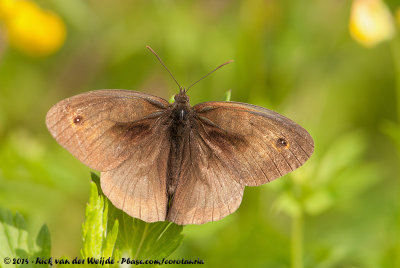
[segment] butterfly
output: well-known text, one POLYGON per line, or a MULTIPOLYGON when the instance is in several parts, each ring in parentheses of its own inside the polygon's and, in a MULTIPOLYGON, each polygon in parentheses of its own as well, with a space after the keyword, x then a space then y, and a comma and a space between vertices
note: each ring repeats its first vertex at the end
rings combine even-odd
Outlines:
MULTIPOLYGON (((267 183, 288 173, 303 165, 314 152, 314 141, 306 130, 286 117, 265 108, 245 103, 226 101, 213 101, 190 105, 187 91, 178 84, 180 91, 174 97, 173 104, 159 97, 141 92, 126 90, 96 90, 74 96, 60 101, 49 110, 46 117, 46 124, 51 134, 57 142, 83 163, 91 168, 101 172, 100 182, 103 192, 114 205, 131 216, 147 222, 168 221, 181 225, 200 224, 221 219, 237 210, 241 202, 245 186, 257 186, 267 183)), ((169 71, 155 52, 149 47, 164 67, 169 71)))

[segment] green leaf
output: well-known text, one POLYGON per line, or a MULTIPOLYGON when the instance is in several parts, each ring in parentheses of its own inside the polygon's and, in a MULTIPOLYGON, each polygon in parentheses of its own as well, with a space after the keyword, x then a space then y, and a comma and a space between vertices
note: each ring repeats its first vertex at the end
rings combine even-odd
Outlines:
POLYGON ((91 177, 92 181, 96 184, 98 192, 102 194, 103 195, 104 195, 101 189, 100 182, 100 178, 96 173, 92 172, 91 173, 91 177))
POLYGON ((91 183, 91 194, 89 200, 89 202, 86 207, 86 217, 85 222, 82 227, 82 236, 83 240, 82 257, 92 257, 99 258, 101 257, 101 253, 103 234, 103 220, 104 202, 103 197, 98 195, 97 186, 93 183, 91 183))
POLYGON ((183 239, 182 231, 184 227, 168 222, 147 223, 141 220, 133 218, 122 212, 120 212, 122 218, 120 230, 120 234, 118 243, 120 250, 128 255, 132 259, 160 259, 168 257, 171 254, 179 247, 183 239))
POLYGON ((121 223, 120 228, 120 234, 117 241, 120 251, 128 254, 131 258, 138 259, 159 259, 167 257, 175 251, 183 241, 183 237, 182 233, 183 227, 169 222, 165 222, 147 223, 139 219, 136 219, 119 210, 114 207, 114 214, 119 218, 121 223))
POLYGON ((283 211, 289 215, 294 217, 300 215, 302 209, 301 205, 295 197, 289 192, 283 192, 283 193, 279 195, 274 204, 274 208, 278 211, 283 211))
POLYGON ((34 243, 27 230, 24 218, 17 212, 14 217, 11 212, 7 210, 0 209, 0 261, 3 263, 4 258, 19 258, 28 259, 30 263, 16 264, 8 264, 7 267, 33 267, 37 268, 48 267, 48 264, 35 264, 31 262, 37 258, 49 258, 51 254, 51 242, 49 230, 46 225, 43 225, 34 243))
POLYGON ((335 200, 334 199, 332 195, 325 189, 323 188, 318 191, 314 191, 305 199, 304 204, 304 208, 306 212, 312 215, 316 215, 319 214, 328 209, 333 205, 335 200))
POLYGON ((36 256, 43 258, 50 258, 51 256, 51 244, 50 233, 48 229, 47 225, 43 225, 40 230, 37 236, 35 245, 34 246, 34 251, 36 256))
POLYGON ((355 131, 338 137, 334 143, 330 146, 328 150, 324 155, 319 165, 319 171, 316 177, 319 183, 325 183, 330 180, 334 178, 341 171, 347 168, 351 167, 361 159, 362 155, 365 151, 367 144, 366 138, 362 132, 355 131))
MULTIPOLYGON (((119 254, 121 252, 128 254, 130 258, 139 259, 159 259, 167 257, 175 251, 179 246, 182 243, 183 237, 182 231, 184 227, 168 222, 147 223, 141 220, 137 219, 131 217, 108 202, 108 226, 110 222, 114 222, 113 228, 107 230, 109 233, 104 249, 102 249, 108 253, 103 253, 104 257, 109 256, 111 245, 115 244, 118 251, 114 253, 114 259, 118 259, 115 254, 119 254)), ((98 175, 92 173, 92 178, 95 182, 100 182, 98 175)), ((92 189, 92 195, 98 192, 92 189)), ((103 194, 104 200, 108 200, 103 194)), ((96 187, 100 187, 98 183, 96 187)), ((103 222, 103 227, 105 223, 103 222)))
POLYGON ((183 240, 182 229, 183 231, 183 226, 180 226, 173 223, 168 223, 162 230, 160 234, 154 241, 155 245, 153 249, 149 251, 151 258, 161 258, 169 256, 171 254, 179 247, 183 240))
POLYGON ((230 88, 229 90, 225 92, 225 101, 230 101, 231 99, 231 91, 232 91, 230 88))
MULTIPOLYGON (((116 254, 115 247, 118 234, 119 225, 118 220, 115 220, 112 229, 108 231, 108 202, 103 195, 99 193, 97 184, 91 181, 91 192, 88 203, 86 207, 86 216, 84 224, 82 226, 82 234, 83 246, 81 250, 81 254, 84 259, 90 258, 94 258, 98 259, 102 257, 107 258, 118 259, 115 254, 116 254)), ((92 178, 95 182, 98 176, 96 174, 92 173, 92 178)))
POLYGON ((183 235, 181 233, 184 227, 168 222, 146 223, 138 219, 134 219, 132 225, 134 233, 133 236, 134 237, 131 252, 132 256, 135 256, 135 259, 157 259, 166 257, 176 250, 176 249, 181 243, 183 239, 183 235))
POLYGON ((103 255, 105 258, 112 257, 115 244, 118 236, 118 232, 119 224, 118 220, 115 220, 115 222, 111 231, 107 237, 106 238, 105 243, 103 249, 103 255))

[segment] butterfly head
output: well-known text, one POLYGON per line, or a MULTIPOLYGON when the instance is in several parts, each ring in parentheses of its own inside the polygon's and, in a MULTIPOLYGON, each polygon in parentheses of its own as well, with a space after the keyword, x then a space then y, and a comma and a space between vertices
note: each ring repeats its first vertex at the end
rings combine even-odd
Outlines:
POLYGON ((179 93, 174 96, 175 103, 182 104, 188 104, 189 102, 189 97, 186 93, 186 90, 185 89, 181 87, 179 93))

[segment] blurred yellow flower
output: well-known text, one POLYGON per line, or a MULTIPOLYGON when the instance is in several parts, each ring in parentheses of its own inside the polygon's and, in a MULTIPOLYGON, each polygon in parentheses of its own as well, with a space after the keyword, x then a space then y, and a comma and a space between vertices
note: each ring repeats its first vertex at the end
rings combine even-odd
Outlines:
POLYGON ((350 21, 350 33, 355 40, 366 46, 370 47, 382 41, 387 40, 393 37, 395 33, 395 27, 393 18, 388 8, 384 2, 380 0, 354 0, 352 5, 350 21))
POLYGON ((65 41, 66 35, 66 28, 64 23, 58 15, 49 11, 42 9, 33 2, 25 0, 0 0, 0 18, 4 23, 6 30, 9 43, 26 53, 32 56, 43 56, 48 55, 58 50, 62 46, 65 41))

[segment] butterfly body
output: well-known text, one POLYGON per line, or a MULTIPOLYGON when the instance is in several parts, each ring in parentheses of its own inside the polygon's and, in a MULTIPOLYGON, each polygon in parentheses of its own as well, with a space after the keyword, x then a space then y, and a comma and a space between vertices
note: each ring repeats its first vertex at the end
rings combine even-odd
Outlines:
POLYGON ((179 180, 181 167, 183 156, 183 145, 188 135, 191 130, 191 123, 193 115, 193 110, 189 103, 189 99, 183 90, 180 90, 180 93, 174 96, 175 102, 170 105, 170 114, 166 124, 170 126, 167 135, 169 135, 170 145, 171 145, 168 159, 167 190, 167 194, 169 199, 171 199, 177 186, 179 180))

